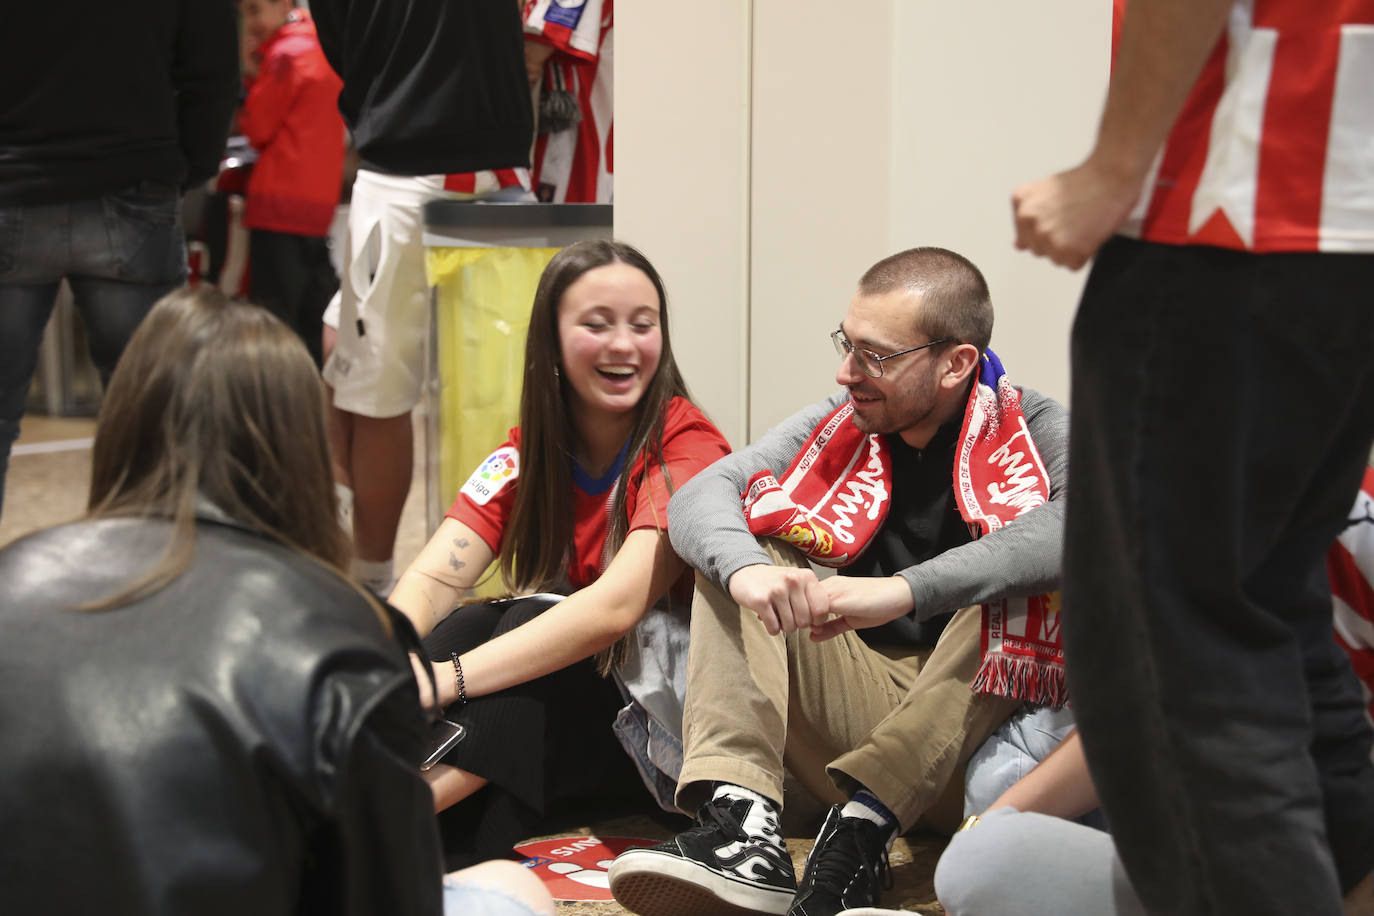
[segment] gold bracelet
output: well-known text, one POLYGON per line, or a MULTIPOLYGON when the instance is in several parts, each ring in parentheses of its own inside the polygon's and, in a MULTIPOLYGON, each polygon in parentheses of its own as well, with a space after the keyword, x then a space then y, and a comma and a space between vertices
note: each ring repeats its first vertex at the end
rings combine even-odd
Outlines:
POLYGON ((964 820, 956 830, 955 833, 963 832, 972 828, 980 822, 980 816, 976 815, 971 815, 964 820))

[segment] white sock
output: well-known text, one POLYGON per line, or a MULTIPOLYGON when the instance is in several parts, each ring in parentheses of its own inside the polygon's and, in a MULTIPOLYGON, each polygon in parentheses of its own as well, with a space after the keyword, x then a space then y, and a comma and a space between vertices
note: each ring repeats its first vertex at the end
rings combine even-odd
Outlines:
POLYGON ((782 836, 779 823, 780 812, 774 802, 758 793, 743 787, 727 783, 719 783, 713 793, 712 799, 745 799, 756 803, 751 805, 742 826, 747 834, 753 839, 764 839, 781 849, 785 849, 785 843, 782 836))
POLYGON ((395 583, 394 570, 394 559, 388 559, 384 561, 369 561, 358 558, 354 558, 352 565, 353 574, 358 578, 361 583, 375 594, 383 598, 389 595, 395 583))
POLYGON ((896 838, 898 825, 891 816, 891 812, 884 807, 881 812, 865 801, 871 798, 876 805, 883 804, 874 797, 862 791, 843 806, 840 813, 841 817, 866 819, 876 824, 887 836, 887 843, 889 850, 896 838))

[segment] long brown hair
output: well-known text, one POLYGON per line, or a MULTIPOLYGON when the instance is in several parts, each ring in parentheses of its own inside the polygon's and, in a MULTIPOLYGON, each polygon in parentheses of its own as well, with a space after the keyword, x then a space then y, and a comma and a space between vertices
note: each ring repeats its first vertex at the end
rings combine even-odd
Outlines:
MULTIPOLYGON (((573 536, 572 463, 575 432, 572 424, 568 382, 554 371, 560 362, 561 348, 558 327, 558 307, 565 291, 589 270, 618 262, 637 268, 650 280, 659 298, 662 347, 658 368, 639 401, 622 472, 613 493, 606 556, 618 551, 628 531, 629 521, 625 500, 629 472, 643 455, 645 472, 655 464, 660 465, 671 493, 672 485, 662 459, 664 412, 673 397, 691 398, 674 360, 670 341, 667 297, 660 275, 644 255, 628 244, 610 240, 590 240, 573 244, 556 254, 543 272, 534 298, 527 337, 520 411, 521 451, 520 481, 500 549, 500 568, 504 586, 513 592, 550 589, 562 584, 573 536)), ((605 674, 621 652, 599 654, 598 664, 605 674)))
POLYGON ((194 556, 197 501, 205 499, 234 520, 337 570, 346 568, 352 547, 339 525, 324 422, 323 388, 311 357, 295 334, 263 308, 232 301, 214 288, 176 290, 156 303, 130 340, 113 374, 99 417, 94 444, 88 517, 159 517, 172 521, 170 539, 161 561, 113 595, 87 605, 88 610, 113 607, 155 592, 184 572, 194 556))

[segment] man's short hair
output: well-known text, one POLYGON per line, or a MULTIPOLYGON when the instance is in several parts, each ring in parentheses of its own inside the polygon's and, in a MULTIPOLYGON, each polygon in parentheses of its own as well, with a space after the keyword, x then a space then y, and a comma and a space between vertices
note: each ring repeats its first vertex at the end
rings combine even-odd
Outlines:
POLYGON ((859 292, 864 295, 883 295, 900 289, 915 292, 923 296, 918 328, 932 340, 947 337, 977 346, 980 356, 988 345, 991 337, 994 315, 987 284, 979 269, 968 259, 954 252, 936 247, 918 247, 889 256, 870 267, 859 281, 859 292))

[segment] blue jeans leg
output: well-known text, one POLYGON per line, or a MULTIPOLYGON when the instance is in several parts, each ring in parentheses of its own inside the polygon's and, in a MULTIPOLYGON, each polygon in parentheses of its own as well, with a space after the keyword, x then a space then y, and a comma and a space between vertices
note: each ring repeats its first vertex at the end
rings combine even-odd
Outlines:
POLYGON ((179 209, 180 199, 173 187, 147 182, 95 200, 73 204, 72 254, 67 273, 76 305, 86 326, 92 360, 106 385, 125 344, 155 301, 186 282, 186 253, 179 209))
POLYGON ((974 752, 967 765, 965 788, 965 816, 981 814, 1009 788, 1027 774, 1055 749, 1075 727, 1073 712, 1067 707, 1056 710, 1048 707, 1025 706, 1010 717, 974 752))
POLYGON ((175 187, 155 182, 145 182, 92 199, 29 206, 0 206, 0 507, 10 451, 22 418, 42 336, 61 279, 67 278, 86 326, 93 361, 106 384, 127 341, 154 301, 184 283, 186 272, 184 237, 179 214, 180 199, 175 187))
POLYGON ((86 329, 91 359, 100 374, 102 385, 107 386, 124 346, 153 305, 163 296, 177 288, 180 283, 138 284, 92 277, 74 276, 69 279, 77 309, 81 315, 86 329))
POLYGON ((52 283, 21 286, 0 286, 0 512, 3 512, 4 490, 9 458, 13 444, 18 436, 45 326, 54 305, 58 284, 52 283))

